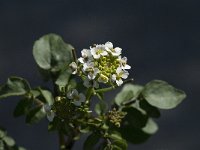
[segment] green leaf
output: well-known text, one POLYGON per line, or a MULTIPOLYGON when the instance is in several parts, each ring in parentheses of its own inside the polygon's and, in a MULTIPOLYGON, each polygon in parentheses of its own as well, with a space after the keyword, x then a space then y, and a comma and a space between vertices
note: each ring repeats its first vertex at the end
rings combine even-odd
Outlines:
POLYGON ((0 150, 4 150, 4 144, 2 140, 0 138, 0 150))
POLYGON ((69 74, 65 73, 63 76, 63 70, 65 70, 69 69, 69 63, 71 63, 73 59, 72 58, 72 51, 73 47, 71 45, 64 42, 61 37, 55 34, 48 34, 43 36, 38 40, 36 41, 33 47, 33 55, 35 60, 41 71, 47 78, 47 80, 50 76, 49 74, 53 73, 54 75, 54 80, 55 78, 57 79, 56 83, 59 84, 61 83, 60 79, 66 77, 65 81, 64 81, 66 85, 67 80, 68 82, 69 74))
POLYGON ((103 101, 100 101, 100 102, 96 104, 94 110, 95 108, 95 112, 99 115, 100 115, 104 113, 105 113, 108 108, 107 103, 103 101))
POLYGON ((118 149, 121 150, 126 150, 128 145, 127 144, 126 140, 125 140, 121 137, 120 133, 116 132, 111 133, 108 137, 111 139, 112 145, 112 147, 113 145, 115 149, 118 150, 118 149))
POLYGON ((127 114, 124 118, 123 121, 126 122, 127 122, 134 127, 139 128, 141 128, 145 126, 147 122, 148 118, 148 116, 142 113, 142 112, 135 108, 131 107, 127 107, 125 108, 121 111, 127 112, 127 114))
POLYGON ((13 113, 14 117, 17 117, 27 114, 32 105, 33 101, 30 99, 25 98, 21 100, 20 100, 16 106, 14 112, 13 113))
POLYGON ((4 142, 9 146, 14 146, 15 144, 15 143, 14 139, 8 136, 7 136, 3 138, 4 142))
POLYGON ((157 132, 158 128, 158 125, 155 123, 157 122, 155 122, 150 118, 149 118, 145 127, 142 128, 142 131, 149 134, 153 134, 157 132))
POLYGON ((56 81, 55 82, 57 85, 62 86, 66 86, 68 84, 71 73, 69 70, 65 70, 61 72, 58 77, 56 81))
POLYGON ((89 135, 84 143, 84 145, 83 149, 86 150, 94 150, 96 144, 99 142, 100 138, 100 134, 96 133, 93 133, 89 135))
POLYGON ((145 110, 145 111, 149 117, 158 118, 160 117, 160 113, 159 109, 151 105, 145 100, 143 99, 144 100, 140 100, 139 103, 141 109, 144 110, 145 110))
POLYGON ((38 106, 29 111, 26 117, 26 123, 33 124, 33 123, 37 123, 42 119, 45 117, 46 113, 44 111, 42 106, 38 106))
POLYGON ((18 96, 26 94, 30 89, 30 86, 26 80, 22 78, 18 77, 10 77, 9 79, 8 77, 7 83, 4 85, 0 87, 0 99, 5 98, 11 96, 18 96))
POLYGON ((167 83, 167 82, 159 80, 154 80, 146 84, 144 89, 142 92, 143 97, 147 100, 147 102, 153 106, 163 109, 170 109, 176 107, 180 102, 181 104, 182 100, 186 98, 186 94, 182 91, 175 88, 167 83))
POLYGON ((139 85, 127 84, 123 87, 123 88, 121 92, 117 94, 117 96, 115 98, 115 103, 120 106, 121 105, 129 102, 129 101, 137 99, 137 98, 142 90, 143 88, 143 87, 139 85))
POLYGON ((54 101, 54 99, 52 93, 50 91, 39 88, 39 90, 44 98, 47 104, 48 103, 50 105, 52 105, 54 101))
POLYGON ((6 133, 5 129, 4 129, 0 127, 0 139, 2 139, 5 135, 6 137, 6 133))
POLYGON ((139 144, 145 142, 150 136, 151 135, 144 132, 140 129, 139 128, 135 128, 135 127, 129 124, 124 124, 120 127, 119 131, 124 139, 131 143, 135 144, 139 144))

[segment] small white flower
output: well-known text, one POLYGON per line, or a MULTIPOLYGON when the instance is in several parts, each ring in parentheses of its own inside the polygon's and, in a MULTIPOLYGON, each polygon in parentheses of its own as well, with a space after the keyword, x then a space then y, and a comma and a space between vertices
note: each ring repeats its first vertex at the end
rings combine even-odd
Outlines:
POLYGON ((108 77, 102 74, 101 73, 99 79, 98 77, 98 82, 107 83, 109 79, 108 78, 108 77))
POLYGON ((81 52, 83 58, 88 58, 92 57, 91 51, 88 49, 83 49, 81 52))
POLYGON ((91 70, 88 74, 88 79, 91 80, 95 79, 96 75, 99 73, 99 69, 97 68, 91 68, 91 70))
POLYGON ((89 62, 84 63, 83 66, 83 72, 84 72, 88 71, 93 70, 94 66, 94 62, 89 61, 89 62))
POLYGON ((131 65, 130 67, 127 63, 127 57, 120 58, 122 57, 120 55, 119 59, 120 63, 122 69, 131 69, 131 65))
POLYGON ((106 42, 105 45, 106 48, 113 49, 113 44, 110 42, 106 42))
POLYGON ((47 104, 46 103, 43 107, 43 108, 47 115, 47 119, 51 122, 52 122, 55 116, 55 113, 51 110, 51 106, 47 104))
POLYGON ((68 65, 70 66, 72 70, 72 74, 76 74, 78 70, 78 67, 76 63, 74 62, 73 62, 70 64, 68 65))
POLYGON ((115 81, 118 86, 122 85, 123 83, 122 79, 126 79, 127 78, 129 74, 128 71, 124 70, 121 69, 123 68, 118 67, 116 71, 116 72, 117 73, 112 75, 112 80, 115 81))
POLYGON ((110 42, 106 42, 105 45, 105 49, 109 52, 114 56, 118 56, 122 54, 121 53, 122 49, 118 47, 114 48, 113 49, 113 44, 110 42))
POLYGON ((91 87, 98 88, 99 86, 98 82, 94 80, 85 79, 83 85, 84 83, 84 86, 88 88, 91 87))
POLYGON ((82 55, 83 56, 78 59, 80 63, 86 63, 87 61, 91 61, 93 59, 92 56, 91 51, 87 49, 83 49, 81 52, 82 55))
POLYGON ((71 90, 71 91, 67 93, 67 97, 70 99, 74 100, 74 104, 82 104, 80 103, 85 101, 85 95, 82 93, 77 93, 79 92, 75 89, 71 90))
POLYGON ((99 59, 101 57, 99 56, 104 56, 108 55, 107 51, 105 49, 105 45, 101 44, 103 45, 96 45, 96 47, 90 47, 92 56, 96 59, 99 59))

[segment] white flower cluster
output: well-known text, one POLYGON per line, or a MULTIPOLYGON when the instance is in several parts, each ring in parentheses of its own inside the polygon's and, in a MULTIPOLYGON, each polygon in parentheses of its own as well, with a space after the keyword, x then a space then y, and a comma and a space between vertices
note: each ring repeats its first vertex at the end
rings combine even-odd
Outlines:
POLYGON ((74 62, 71 63, 70 66, 73 70, 72 74, 76 74, 79 71, 87 77, 84 81, 84 85, 87 87, 91 87, 98 88, 100 83, 112 84, 115 83, 119 86, 123 83, 122 79, 126 79, 127 78, 129 74, 127 70, 131 68, 127 63, 127 59, 126 57, 122 57, 121 54, 122 49, 118 47, 114 48, 112 43, 111 42, 107 42, 104 44, 99 44, 89 48, 91 49, 83 49, 81 52, 82 58, 81 56, 78 60, 78 65, 74 62))

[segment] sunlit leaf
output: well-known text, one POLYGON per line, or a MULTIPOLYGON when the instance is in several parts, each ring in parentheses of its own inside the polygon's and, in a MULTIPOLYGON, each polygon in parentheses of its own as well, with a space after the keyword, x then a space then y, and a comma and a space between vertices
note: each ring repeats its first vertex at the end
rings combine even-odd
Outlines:
POLYGON ((170 109, 176 107, 180 102, 181 104, 182 100, 186 98, 186 94, 182 91, 175 88, 167 83, 167 82, 159 80, 154 80, 146 84, 144 89, 142 92, 143 97, 147 100, 147 102, 153 106, 163 109, 170 109))

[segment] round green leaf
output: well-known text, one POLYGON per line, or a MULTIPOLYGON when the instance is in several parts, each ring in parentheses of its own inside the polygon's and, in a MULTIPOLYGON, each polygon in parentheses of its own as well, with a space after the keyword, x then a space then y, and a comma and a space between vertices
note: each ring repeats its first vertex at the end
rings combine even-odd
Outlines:
POLYGON ((147 102, 153 106, 163 109, 170 109, 176 107, 180 102, 181 104, 182 100, 186 98, 186 94, 182 91, 175 88, 167 83, 167 82, 159 80, 154 80, 145 85, 144 89, 142 92, 143 97, 147 100, 147 102))
POLYGON ((149 118, 145 127, 142 128, 142 131, 146 132, 144 133, 152 134, 156 133, 158 129, 158 125, 155 123, 157 122, 155 122, 150 118, 149 118))
POLYGON ((143 88, 143 87, 139 85, 127 84, 126 84, 121 91, 122 92, 119 92, 115 98, 115 103, 118 105, 120 105, 124 103, 128 102, 132 100, 135 100, 139 95, 143 88))
POLYGON ((66 67, 72 60, 72 51, 73 47, 69 44, 67 44, 63 41, 61 37, 55 34, 49 34, 43 36, 38 40, 35 43, 33 47, 33 55, 35 60, 39 67, 45 70, 49 70, 50 69, 53 71, 58 71, 64 67, 66 64, 66 67))

